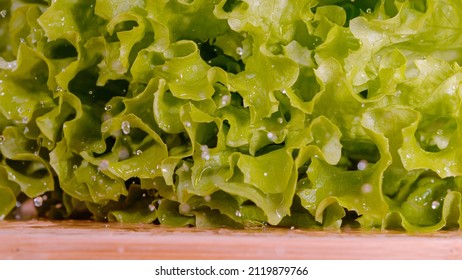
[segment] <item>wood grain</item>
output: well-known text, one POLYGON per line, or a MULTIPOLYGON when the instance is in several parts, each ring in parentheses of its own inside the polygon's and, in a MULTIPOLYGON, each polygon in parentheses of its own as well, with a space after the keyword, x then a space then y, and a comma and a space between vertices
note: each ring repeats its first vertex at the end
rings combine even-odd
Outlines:
POLYGON ((34 221, 24 222, 1 221, 0 226, 0 259, 170 259, 334 259, 338 260, 347 259, 359 260, 364 259, 462 259, 462 232, 458 231, 419 235, 392 232, 328 231, 310 231, 283 229, 250 229, 242 230, 220 229, 170 228, 152 225, 114 224, 69 221, 65 222, 34 221))

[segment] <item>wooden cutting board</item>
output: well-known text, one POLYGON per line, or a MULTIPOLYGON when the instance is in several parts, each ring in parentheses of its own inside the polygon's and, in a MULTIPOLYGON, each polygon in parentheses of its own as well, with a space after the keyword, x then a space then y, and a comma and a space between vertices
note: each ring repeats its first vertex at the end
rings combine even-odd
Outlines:
POLYGON ((267 228, 239 230, 221 229, 169 228, 153 225, 123 224, 68 221, 62 222, 38 221, 19 222, 13 221, 1 221, 0 226, 0 259, 170 259, 337 259, 454 259, 462 259, 462 231, 440 232, 432 234, 412 235, 400 232, 322 231, 311 231, 267 228))

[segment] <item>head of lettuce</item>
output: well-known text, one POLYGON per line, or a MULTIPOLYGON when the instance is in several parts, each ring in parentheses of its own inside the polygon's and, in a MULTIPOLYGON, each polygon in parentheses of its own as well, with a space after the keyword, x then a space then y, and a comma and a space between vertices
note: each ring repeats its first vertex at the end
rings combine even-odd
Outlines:
POLYGON ((348 225, 368 229, 402 229, 413 233, 462 227, 462 114, 461 109, 462 11, 457 0, 369 0, 363 1, 307 0, 286 1, 274 0, 43 0, 29 1, 7 0, 0 3, 0 219, 15 218, 15 209, 28 199, 35 199, 40 215, 51 218, 75 218, 80 214, 98 221, 153 223, 173 226, 226 227, 246 227, 266 225, 303 228, 337 228, 348 225))

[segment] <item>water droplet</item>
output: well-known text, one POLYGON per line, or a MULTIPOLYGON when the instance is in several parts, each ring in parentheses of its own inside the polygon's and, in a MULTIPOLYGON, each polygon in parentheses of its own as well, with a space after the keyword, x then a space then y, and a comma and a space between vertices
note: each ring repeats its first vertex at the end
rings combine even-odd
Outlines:
POLYGON ((444 170, 446 173, 451 174, 452 173, 450 167, 449 166, 445 166, 444 169, 444 170))
POLYGON ((209 149, 207 145, 202 145, 200 148, 201 152, 202 150, 201 157, 201 158, 207 161, 210 159, 209 149))
POLYGON ((272 132, 268 132, 267 134, 267 138, 271 141, 273 142, 277 140, 277 136, 276 134, 272 132))
POLYGON ((2 135, 0 135, 0 144, 1 144, 5 141, 5 137, 2 135))
POLYGON ((235 215, 235 216, 239 218, 242 217, 242 213, 238 210, 236 210, 235 215))
POLYGON ((265 171, 263 175, 266 177, 268 176, 268 173, 266 172, 265 171))
POLYGON ((20 201, 16 201, 15 207, 16 206, 18 208, 22 206, 22 203, 20 201))
POLYGON ((96 182, 97 177, 94 175, 92 177, 91 175, 91 180, 94 182, 96 182))
POLYGON ((371 184, 367 183, 365 185, 364 183, 361 187, 361 192, 364 193, 368 193, 372 192, 373 188, 373 186, 371 184))
POLYGON ((255 73, 248 73, 250 74, 246 74, 245 76, 247 79, 251 79, 255 78, 256 74, 255 76, 255 73))
POLYGON ((210 158, 210 156, 208 152, 202 152, 201 154, 201 158, 205 160, 206 161, 208 161, 210 158))
POLYGON ((7 10, 2 10, 0 11, 0 15, 3 19, 4 18, 7 16, 7 10))
POLYGON ((102 170, 107 170, 109 166, 109 161, 105 159, 104 159, 100 162, 99 167, 99 169, 102 170))
POLYGON ((40 196, 36 197, 33 200, 34 206, 37 207, 41 207, 43 204, 43 198, 40 196))
POLYGON ((295 226, 291 226, 290 229, 291 230, 295 230, 295 226))
POLYGON ((128 134, 130 133, 131 127, 129 122, 127 121, 123 121, 121 125, 122 132, 127 135, 128 134))
POLYGON ((78 165, 73 165, 73 170, 76 170, 78 167, 78 165))
POLYGON ((91 90, 87 93, 90 95, 94 94, 93 93, 93 91, 91 90))
POLYGON ((184 126, 188 128, 192 127, 192 125, 190 121, 185 121, 184 125, 186 125, 184 126))
POLYGON ((371 13, 372 11, 372 9, 371 8, 367 8, 366 11, 366 13, 371 13))
POLYGON ((434 136, 433 139, 438 148, 438 149, 443 150, 447 148, 449 144, 449 139, 447 137, 441 136, 434 136))
POLYGON ((151 212, 153 212, 155 209, 156 211, 156 209, 155 205, 151 204, 149 204, 148 207, 151 212))
POLYGON ((210 195, 206 195, 205 197, 204 195, 204 201, 209 202, 211 201, 211 196, 210 195))
POLYGON ((435 201, 432 202, 431 207, 432 209, 436 209, 440 207, 440 202, 435 200, 435 201))
POLYGON ((362 207, 365 211, 369 211, 369 208, 365 202, 364 204, 363 202, 362 207))
POLYGON ((108 111, 112 110, 112 105, 108 104, 107 104, 104 109, 106 110, 104 111, 108 111))
POLYGON ((243 54, 243 48, 241 47, 237 47, 236 49, 236 53, 240 56, 244 55, 243 54))
POLYGON ((164 57, 170 59, 174 57, 174 53, 173 50, 169 49, 167 49, 164 53, 164 57))
POLYGON ((228 105, 230 103, 231 99, 232 98, 228 95, 225 95, 221 97, 221 104, 224 106, 228 105))
POLYGON ((191 208, 189 204, 185 203, 182 203, 182 205, 181 203, 179 207, 180 211, 181 212, 186 213, 190 212, 191 208))
POLYGON ((10 61, 12 62, 7 62, 6 65, 7 69, 15 69, 17 66, 17 61, 10 61))
POLYGON ((360 160, 357 165, 357 169, 360 170, 364 170, 366 169, 368 165, 368 161, 366 160, 360 160))
POLYGON ((143 153, 142 150, 138 150, 140 149, 136 150, 135 154, 138 156, 142 154, 143 153))

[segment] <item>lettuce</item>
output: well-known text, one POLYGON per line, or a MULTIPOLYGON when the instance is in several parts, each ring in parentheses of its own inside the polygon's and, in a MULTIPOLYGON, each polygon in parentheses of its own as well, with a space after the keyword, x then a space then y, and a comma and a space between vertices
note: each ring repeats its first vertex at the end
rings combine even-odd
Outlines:
POLYGON ((462 79, 462 13, 456 0, 279 1, 257 0, 139 0, 130 2, 117 0, 75 0, 29 1, 9 0, 0 4, 0 219, 21 218, 15 209, 28 199, 33 199, 42 216, 50 218, 90 218, 97 221, 164 224, 169 226, 234 227, 275 226, 305 228, 337 228, 351 226, 366 229, 399 229, 411 232, 425 232, 462 227, 462 150, 461 85, 462 79))

